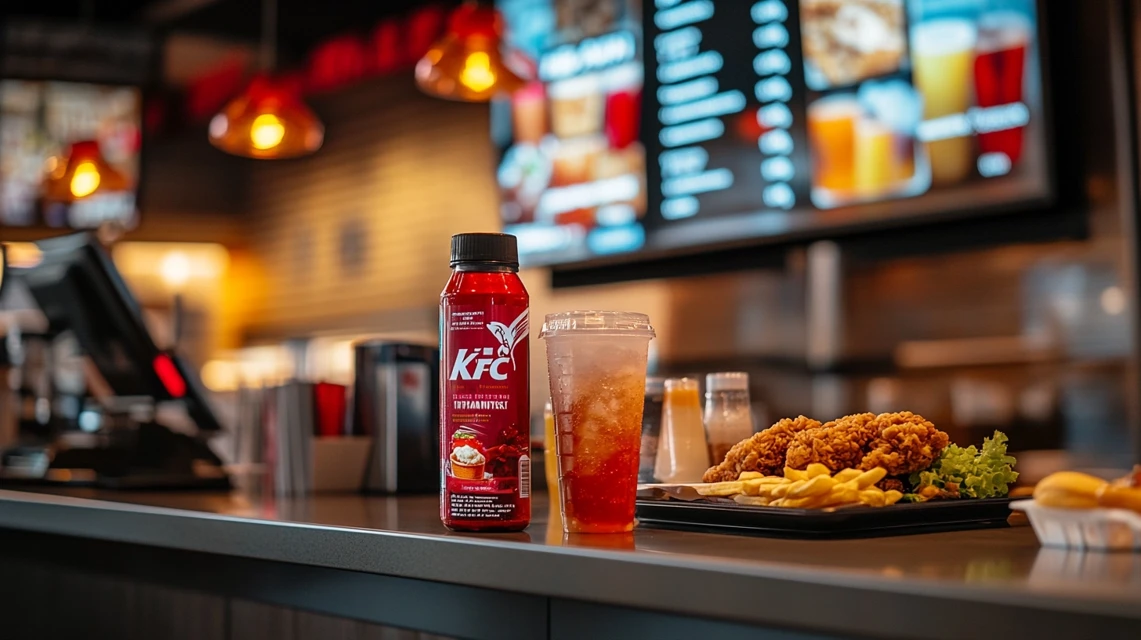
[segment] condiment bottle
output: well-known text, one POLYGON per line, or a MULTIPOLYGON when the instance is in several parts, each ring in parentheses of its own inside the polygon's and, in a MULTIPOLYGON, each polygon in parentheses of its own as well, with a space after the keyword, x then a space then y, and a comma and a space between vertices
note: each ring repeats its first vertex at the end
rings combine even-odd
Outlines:
POLYGON ((741 441, 753 435, 753 424, 748 387, 748 374, 740 372, 709 373, 706 377, 706 399, 704 419, 712 464, 718 464, 723 460, 731 447, 741 441))
POLYGON ((555 423, 552 402, 549 398, 544 407, 544 467, 549 496, 557 496, 559 491, 558 482, 558 457, 555 439, 555 423))
POLYGON ((650 377, 646 379, 643 415, 638 482, 643 483, 651 483, 656 481, 654 470, 660 437, 663 406, 664 384, 664 379, 659 377, 650 377))
POLYGON ((529 296, 518 274, 517 238, 504 234, 473 233, 453 236, 450 262, 453 272, 441 295, 440 319, 441 325, 441 521, 451 529, 469 531, 519 531, 529 524, 531 509, 530 488, 529 327, 529 296), (458 430, 466 436, 460 440, 453 437, 458 430))
POLYGON ((700 482, 703 475, 710 465, 708 447, 702 422, 701 409, 697 380, 688 378, 665 380, 662 425, 655 465, 655 475, 661 483, 681 483, 700 482))

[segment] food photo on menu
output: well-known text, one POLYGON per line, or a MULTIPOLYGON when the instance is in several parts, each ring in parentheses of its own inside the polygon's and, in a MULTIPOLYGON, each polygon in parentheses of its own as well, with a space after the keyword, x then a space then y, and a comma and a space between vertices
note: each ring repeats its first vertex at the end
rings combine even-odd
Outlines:
POLYGON ((1035 35, 1036 12, 1033 0, 1000 0, 933 2, 893 0, 806 0, 800 4, 806 84, 808 88, 807 124, 812 168, 812 204, 823 209, 885 199, 909 197, 970 182, 1015 174, 1022 168, 1027 127, 1042 127, 1032 110, 1040 103, 1035 35))

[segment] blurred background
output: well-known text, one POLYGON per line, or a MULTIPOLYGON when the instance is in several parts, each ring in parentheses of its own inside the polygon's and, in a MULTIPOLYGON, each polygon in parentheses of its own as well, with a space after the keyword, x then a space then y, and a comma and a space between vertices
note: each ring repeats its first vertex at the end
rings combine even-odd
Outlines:
MULTIPOLYGON (((344 396, 374 360, 354 343, 435 346, 452 233, 505 230, 518 235, 533 317, 579 307, 648 312, 657 331, 651 369, 664 375, 746 370, 758 426, 801 413, 825 420, 852 412, 910 410, 924 415, 964 444, 1006 431, 1027 481, 1060 467, 1106 470, 1132 465, 1141 450, 1137 338, 1137 182, 1136 2, 1112 0, 1044 5, 1030 0, 818 0, 717 3, 699 0, 499 0, 500 31, 475 13, 456 21, 456 2, 344 2, 322 13, 303 0, 168 0, 25 2, 6 2, 0 48, 0 235, 11 266, 1 298, 0 446, 10 447, 100 429, 90 397, 106 396, 71 331, 57 331, 20 275, 43 260, 36 241, 88 229, 107 247, 159 349, 178 349, 223 428, 216 449, 225 461, 242 461, 242 425, 263 420, 247 391, 295 382, 344 386, 321 433, 369 434, 352 415, 369 389, 344 396), (436 41, 474 34, 493 44, 457 71, 458 89, 413 71, 436 41), (279 108, 268 121, 255 108, 268 100, 279 108), (523 80, 501 91, 508 72, 523 80)), ((540 438, 547 383, 543 348, 532 349, 533 433, 540 438)), ((402 391, 432 395, 430 378, 407 373, 402 391)))

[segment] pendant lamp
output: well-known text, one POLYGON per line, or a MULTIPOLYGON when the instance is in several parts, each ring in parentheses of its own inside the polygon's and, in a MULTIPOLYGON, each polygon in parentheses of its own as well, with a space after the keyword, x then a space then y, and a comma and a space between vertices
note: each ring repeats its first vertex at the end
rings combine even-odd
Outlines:
POLYGON ((498 95, 508 94, 522 88, 526 82, 506 65, 500 51, 503 31, 503 21, 496 8, 469 1, 457 8, 449 18, 446 33, 417 64, 415 72, 417 84, 422 91, 438 97, 460 101, 485 102, 498 95))
POLYGON ((46 200, 70 204, 78 200, 103 192, 125 191, 130 188, 130 182, 127 177, 109 165, 101 153, 97 142, 93 140, 73 142, 64 157, 50 159, 43 185, 43 195, 46 200))
POLYGON ((297 157, 310 154, 319 149, 323 142, 324 126, 305 104, 295 89, 273 79, 270 72, 274 65, 275 46, 272 39, 276 32, 277 10, 276 0, 263 0, 263 36, 261 53, 263 72, 255 76, 245 90, 226 105, 209 123, 209 140, 215 147, 234 155, 258 159, 280 159, 297 157))

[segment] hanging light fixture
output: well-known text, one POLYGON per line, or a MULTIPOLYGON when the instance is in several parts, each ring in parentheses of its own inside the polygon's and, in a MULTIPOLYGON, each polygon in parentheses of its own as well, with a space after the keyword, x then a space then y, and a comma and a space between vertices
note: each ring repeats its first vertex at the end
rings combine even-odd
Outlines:
POLYGON ((421 90, 431 95, 448 99, 477 102, 487 101, 496 95, 507 94, 522 88, 526 82, 506 65, 500 51, 503 29, 503 21, 496 8, 469 1, 457 8, 449 17, 447 32, 416 65, 416 81, 421 90))
POLYGON ((324 126, 299 97, 297 90, 273 79, 269 73, 274 66, 277 13, 276 0, 263 0, 263 29, 261 51, 261 61, 263 72, 255 76, 244 91, 225 106, 211 121, 209 127, 209 141, 216 147, 230 154, 257 159, 276 159, 297 157, 315 152, 323 144, 324 126))
POLYGON ((43 188, 43 195, 46 200, 70 204, 78 200, 103 192, 126 191, 129 187, 129 179, 114 168, 105 160, 96 141, 92 140, 73 142, 64 157, 49 159, 46 169, 43 188))

